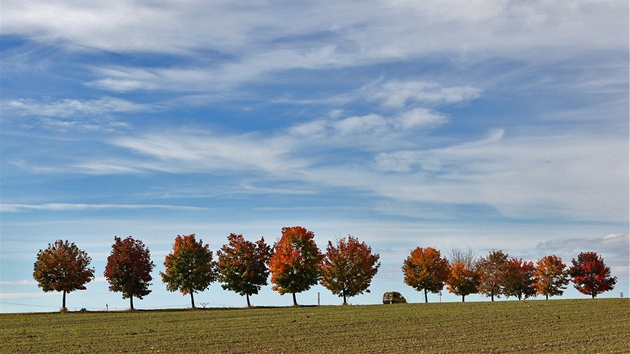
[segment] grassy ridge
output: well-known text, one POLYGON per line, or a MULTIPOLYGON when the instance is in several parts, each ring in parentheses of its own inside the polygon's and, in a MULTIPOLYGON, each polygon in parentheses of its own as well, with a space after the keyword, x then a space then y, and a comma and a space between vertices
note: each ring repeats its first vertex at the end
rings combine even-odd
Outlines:
POLYGON ((582 300, 525 301, 357 306, 333 306, 286 308, 218 309, 199 310, 29 314, 0 314, 0 352, 40 352, 225 352, 242 353, 321 352, 366 353, 438 352, 457 353, 484 352, 488 353, 509 352, 551 352, 626 353, 630 347, 630 299, 590 299, 582 300))

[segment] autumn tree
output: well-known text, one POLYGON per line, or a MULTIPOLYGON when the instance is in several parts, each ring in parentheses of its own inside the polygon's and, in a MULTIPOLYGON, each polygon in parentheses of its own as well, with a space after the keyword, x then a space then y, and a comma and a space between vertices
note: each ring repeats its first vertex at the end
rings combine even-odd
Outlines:
POLYGON ((164 262, 165 272, 160 272, 163 281, 169 291, 175 291, 179 290, 183 295, 190 294, 192 308, 195 308, 194 297, 194 292, 205 291, 216 278, 215 263, 213 260, 213 255, 208 244, 204 245, 201 239, 197 242, 194 234, 184 236, 177 236, 171 253, 167 255, 164 262))
POLYGON ((554 255, 549 255, 538 260, 534 271, 535 287, 538 294, 544 295, 548 301, 549 296, 562 295, 569 281, 569 273, 565 265, 560 258, 554 255))
POLYGON ((272 253, 271 247, 266 244, 263 238, 255 242, 245 240, 243 236, 232 233, 228 236, 228 244, 223 245, 221 249, 217 251, 217 263, 218 279, 222 284, 222 289, 233 291, 242 296, 246 296, 247 302, 247 306, 251 307, 250 300, 250 296, 258 293, 261 287, 267 284, 269 273, 266 263, 271 259, 272 253))
POLYGON ((535 281, 534 276, 534 265, 532 261, 528 262, 513 257, 508 260, 504 281, 503 293, 506 297, 515 296, 520 300, 529 298, 536 295, 535 281))
POLYGON ((109 290, 115 292, 121 292, 123 299, 130 298, 130 308, 134 310, 133 299, 135 297, 141 299, 152 292, 149 288, 152 278, 151 273, 155 265, 150 258, 150 250, 139 240, 135 240, 130 236, 124 239, 118 237, 114 237, 114 243, 110 254, 107 259, 104 275, 109 283, 109 290))
POLYGON ((590 295, 594 298, 599 294, 613 289, 617 281, 617 277, 611 277, 610 267, 606 266, 601 256, 594 252, 583 252, 579 254, 577 260, 572 258, 572 266, 569 271, 575 288, 583 294, 590 295))
POLYGON ((499 250, 500 251, 491 251, 487 256, 482 258, 477 261, 477 266, 480 273, 480 283, 478 289, 480 293, 491 297, 491 301, 494 301, 495 295, 498 299, 503 292, 505 284, 505 277, 508 265, 508 255, 499 250))
POLYGON ((280 293, 281 295, 291 293, 293 298, 293 305, 297 307, 296 293, 306 291, 318 282, 319 278, 319 264, 323 257, 314 240, 314 233, 300 226, 293 227, 286 227, 282 229, 282 236, 274 245, 274 253, 268 263, 271 274, 272 289, 280 293))
POLYGON ((327 250, 320 266, 321 280, 321 284, 334 294, 343 297, 343 304, 347 305, 347 298, 351 297, 367 292, 373 278, 376 274, 380 265, 378 254, 372 254, 372 249, 365 242, 361 242, 355 237, 350 235, 346 238, 337 240, 335 247, 330 240, 328 243, 327 250))
POLYGON ((405 260, 402 268, 404 276, 404 282, 418 291, 424 290, 425 303, 428 303, 428 292, 437 293, 442 290, 449 276, 449 261, 444 257, 442 257, 440 251, 434 248, 422 248, 418 247, 411 252, 410 256, 405 260))
POLYGON ((462 296, 462 302, 465 302, 465 296, 476 293, 479 283, 480 275, 476 265, 476 256, 470 247, 467 252, 453 248, 451 252, 449 272, 449 276, 446 282, 448 291, 456 295, 462 296))
POLYGON ((86 290, 85 285, 94 279, 94 268, 88 268, 91 259, 86 252, 81 250, 73 243, 67 241, 57 240, 53 244, 49 244, 45 250, 39 250, 34 266, 33 277, 44 292, 57 291, 63 292, 62 305, 62 311, 66 311, 66 294, 78 290, 86 290))

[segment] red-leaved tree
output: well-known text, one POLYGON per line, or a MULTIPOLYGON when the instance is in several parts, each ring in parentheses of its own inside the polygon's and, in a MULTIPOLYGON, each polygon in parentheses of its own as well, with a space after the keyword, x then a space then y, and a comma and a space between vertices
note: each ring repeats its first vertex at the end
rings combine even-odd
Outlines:
POLYGON ((526 299, 531 296, 535 296, 536 292, 534 276, 534 265, 532 261, 528 262, 521 259, 511 258, 508 263, 504 279, 504 285, 503 292, 506 297, 512 296, 516 296, 519 300, 526 299))
POLYGON ((195 308, 194 293, 206 290, 216 279, 215 263, 213 260, 213 256, 208 244, 203 245, 202 240, 196 241, 195 234, 184 236, 177 236, 171 253, 167 255, 164 262, 165 272, 160 272, 162 279, 169 291, 175 291, 179 290, 183 295, 190 294, 192 308, 195 308))
POLYGON ((537 261, 534 273, 535 285, 537 293, 545 296, 548 301, 549 296, 562 295, 569 281, 569 274, 565 263, 563 263, 561 258, 554 255, 547 255, 537 261))
POLYGON ((228 244, 223 245, 221 249, 217 250, 217 263, 218 279, 222 284, 222 289, 233 291, 242 296, 246 296, 247 302, 247 306, 251 307, 250 300, 250 296, 258 293, 261 287, 267 284, 269 273, 266 263, 271 259, 272 253, 271 247, 266 244, 263 238, 255 242, 245 240, 243 236, 232 233, 228 236, 228 244))
POLYGON ((85 285, 94 279, 94 268, 88 268, 91 259, 86 252, 81 250, 73 243, 67 241, 57 240, 53 244, 49 244, 45 250, 39 250, 34 266, 33 277, 44 292, 56 291, 63 292, 62 305, 61 311, 66 311, 66 294, 78 290, 86 290, 85 285))
POLYGON ((347 238, 337 240, 336 245, 329 241, 326 252, 320 267, 321 279, 321 284, 334 294, 343 297, 343 304, 347 305, 347 298, 351 297, 367 292, 373 278, 376 274, 380 265, 378 254, 372 254, 372 249, 365 242, 361 242, 355 237, 349 235, 347 238))
POLYGON ((286 227, 282 229, 282 236, 274 245, 274 253, 268 264, 271 275, 272 289, 282 294, 291 293, 293 298, 293 305, 297 307, 296 293, 306 291, 318 282, 319 278, 319 265, 322 259, 322 255, 314 240, 314 233, 300 226, 286 227))
POLYGON ((154 267, 154 263, 150 260, 150 250, 139 240, 135 240, 130 236, 124 239, 118 237, 114 237, 114 242, 111 253, 107 259, 104 275, 109 284, 109 290, 115 292, 121 292, 123 299, 130 298, 130 309, 134 310, 133 299, 135 297, 141 299, 152 292, 149 288, 152 278, 151 273, 154 267))
POLYGON ((440 251, 432 247, 424 248, 418 247, 412 251, 408 257, 404 262, 402 268, 404 276, 404 282, 418 291, 424 291, 425 303, 428 303, 428 292, 437 293, 443 289, 445 283, 449 277, 449 261, 444 257, 442 257, 440 251))
POLYGON ((583 252, 579 254, 577 259, 572 259, 572 266, 569 271, 572 278, 575 288, 583 294, 590 295, 594 298, 599 294, 613 289, 617 281, 617 277, 611 277, 610 267, 606 266, 601 256, 594 252, 583 252))

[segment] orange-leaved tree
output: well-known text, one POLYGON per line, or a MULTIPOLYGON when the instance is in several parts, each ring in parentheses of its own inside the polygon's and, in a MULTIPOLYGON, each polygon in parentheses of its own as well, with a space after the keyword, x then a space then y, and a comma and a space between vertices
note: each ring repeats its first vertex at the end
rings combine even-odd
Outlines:
POLYGON ((553 255, 548 255, 538 260, 534 272, 535 285, 537 293, 545 296, 548 301, 549 296, 562 295, 569 281, 569 274, 565 264, 560 257, 553 255))
POLYGON ((583 294, 590 295, 594 298, 599 294, 613 289, 617 281, 617 277, 612 277, 610 267, 606 266, 602 257, 594 252, 583 252, 579 254, 577 260, 572 258, 572 266, 569 271, 575 288, 583 294))
POLYGON ((57 240, 53 244, 49 244, 45 250, 39 250, 34 267, 33 277, 44 292, 57 291, 63 292, 62 306, 61 310, 66 312, 66 294, 78 290, 86 290, 85 285, 94 279, 94 268, 88 268, 91 259, 86 252, 79 249, 74 242, 70 243, 67 241, 57 240))
POLYGON ((245 295, 247 300, 247 306, 251 307, 250 300, 250 296, 258 293, 261 287, 267 284, 269 273, 266 263, 269 261, 272 255, 272 250, 270 246, 266 244, 263 238, 255 242, 245 240, 243 236, 232 233, 228 237, 228 244, 223 245, 221 249, 217 250, 217 263, 218 279, 222 284, 222 289, 234 291, 242 296, 245 295))
POLYGON ((272 289, 282 294, 291 293, 293 298, 293 305, 297 306, 296 294, 308 290, 319 281, 319 265, 322 259, 322 255, 314 240, 314 233, 300 226, 286 227, 282 229, 282 236, 274 245, 274 253, 268 263, 271 274, 272 289))
POLYGON ((404 282, 418 291, 424 290, 425 299, 425 303, 428 303, 428 292, 437 293, 441 291, 449 276, 449 261, 444 257, 442 257, 440 251, 431 247, 424 248, 418 247, 412 251, 404 263, 402 268, 404 276, 404 282))
POLYGON ((149 288, 152 278, 151 273, 155 265, 150 258, 150 251, 142 242, 130 236, 124 239, 118 237, 114 237, 114 243, 110 254, 107 259, 104 275, 109 284, 109 290, 115 292, 121 292, 123 299, 130 298, 130 309, 134 310, 133 299, 135 297, 141 299, 152 292, 149 288))
POLYGON ((480 275, 476 265, 476 256, 470 247, 467 252, 462 251, 458 249, 452 249, 449 273, 449 276, 446 282, 448 291, 456 295, 462 296, 462 302, 465 302, 465 296, 476 293, 479 283, 480 275))
POLYGON ((347 298, 367 292, 373 278, 376 274, 380 265, 378 254, 372 254, 372 249, 365 242, 361 242, 355 237, 350 235, 346 238, 337 240, 335 247, 329 240, 328 246, 320 267, 321 279, 321 284, 334 294, 343 297, 343 304, 347 305, 347 298))
POLYGON ((531 296, 535 296, 536 292, 534 274, 534 265, 532 261, 528 262, 512 257, 508 262, 504 280, 504 285, 503 292, 506 297, 515 296, 520 300, 524 298, 526 299, 531 296))
POLYGON ((500 250, 498 251, 491 251, 487 257, 482 258, 477 261, 477 265, 480 272, 480 277, 479 292, 487 296, 491 296, 491 301, 494 301, 495 295, 498 299, 503 292, 505 284, 505 278, 508 266, 508 255, 500 250))
POLYGON ((160 272, 163 281, 169 291, 175 291, 179 290, 183 295, 190 294, 192 308, 195 308, 194 297, 194 293, 206 290, 216 279, 215 262, 213 262, 213 255, 208 244, 204 245, 201 239, 196 242, 195 234, 184 236, 177 236, 171 253, 167 255, 164 262, 165 272, 160 272))

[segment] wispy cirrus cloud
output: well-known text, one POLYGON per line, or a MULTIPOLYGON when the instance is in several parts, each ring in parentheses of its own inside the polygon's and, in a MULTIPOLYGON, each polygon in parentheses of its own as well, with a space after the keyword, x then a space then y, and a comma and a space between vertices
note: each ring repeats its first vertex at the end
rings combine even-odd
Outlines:
POLYGON ((103 131, 109 132, 128 129, 132 126, 129 123, 117 120, 114 115, 122 113, 134 113, 156 109, 147 105, 135 103, 124 99, 109 97, 103 97, 98 99, 64 99, 52 101, 48 100, 22 99, 8 100, 3 105, 3 113, 6 118, 4 122, 10 122, 23 126, 34 125, 38 128, 64 132, 74 130, 78 131, 95 132, 103 131))
POLYGON ((110 97, 102 97, 104 98, 87 100, 75 99, 64 99, 56 101, 38 101, 31 99, 24 99, 12 100, 5 103, 7 107, 19 115, 66 118, 74 116, 101 115, 124 112, 136 112, 145 110, 149 107, 145 105, 135 103, 122 99, 110 97))
POLYGON ((126 209, 130 210, 135 209, 139 210, 144 209, 182 210, 186 211, 203 210, 206 208, 197 207, 174 205, 148 204, 86 204, 64 203, 46 203, 44 204, 0 204, 0 212, 13 212, 36 211, 72 211, 95 210, 122 209, 126 209))
POLYGON ((477 88, 469 86, 464 86, 446 87, 435 82, 419 81, 394 81, 370 85, 362 89, 368 98, 380 102, 383 106, 391 108, 397 108, 404 107, 410 104, 427 104, 432 105, 447 104, 451 104, 474 99, 480 96, 481 90, 477 88))

